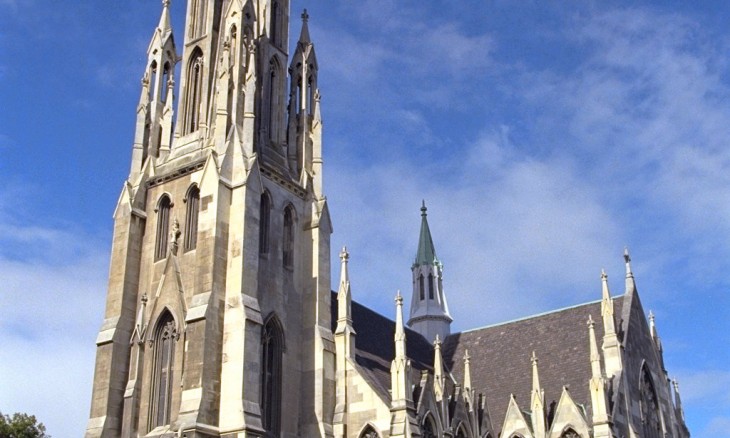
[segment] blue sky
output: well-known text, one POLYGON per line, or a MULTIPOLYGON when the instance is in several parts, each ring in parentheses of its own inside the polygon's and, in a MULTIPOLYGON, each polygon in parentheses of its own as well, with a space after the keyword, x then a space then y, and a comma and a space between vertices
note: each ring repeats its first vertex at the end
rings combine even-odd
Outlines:
MULTIPOLYGON (((600 271, 605 267, 614 294, 623 293, 623 246, 629 245, 642 303, 656 314, 668 371, 679 380, 687 421, 694 437, 730 436, 730 297, 730 29, 730 5, 718 2, 637 2, 449 1, 394 0, 346 2, 294 0, 293 36, 299 35, 298 11, 307 6, 319 61, 325 143, 325 185, 334 224, 333 249, 348 245, 354 298, 390 316, 396 288, 410 295, 410 265, 416 250, 421 199, 426 199, 436 250, 445 265, 445 287, 457 331, 477 327, 600 298, 600 271)), ((24 411, 36 414, 54 437, 79 436, 86 427, 97 333, 102 320, 113 210, 129 167, 135 111, 148 42, 161 10, 159 0, 92 1, 0 0, 0 259, 0 412, 24 411)), ((177 38, 181 44, 183 0, 172 0, 177 38)))

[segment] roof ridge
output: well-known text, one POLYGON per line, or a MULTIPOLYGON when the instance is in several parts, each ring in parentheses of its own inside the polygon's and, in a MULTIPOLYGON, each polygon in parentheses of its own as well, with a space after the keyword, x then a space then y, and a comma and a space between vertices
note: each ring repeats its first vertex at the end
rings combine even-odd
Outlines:
MULTIPOLYGON (((449 337, 462 333, 468 333, 484 329, 496 327, 523 321, 544 316, 561 312, 589 305, 601 303, 601 299, 565 307, 553 310, 547 311, 510 320, 478 327, 461 331, 461 332, 452 333, 449 337)), ((615 296, 612 298, 622 298, 625 294, 615 296)))

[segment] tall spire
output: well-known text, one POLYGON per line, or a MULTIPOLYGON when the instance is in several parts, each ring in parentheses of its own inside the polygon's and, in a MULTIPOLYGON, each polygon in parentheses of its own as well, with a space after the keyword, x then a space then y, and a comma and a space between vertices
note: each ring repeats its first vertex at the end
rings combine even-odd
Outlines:
POLYGON ((411 373, 411 365, 406 352, 406 338, 402 313, 403 299, 398 290, 395 300, 396 304, 395 339, 395 356, 391 364, 391 415, 390 436, 394 438, 406 438, 411 436, 412 430, 418 427, 412 397, 410 373, 411 373))
POLYGON ((429 265, 438 263, 432 238, 427 219, 427 208, 425 204, 425 200, 422 200, 421 215, 422 216, 418 248, 414 265, 429 265))
POLYGON ((309 15, 305 8, 301 16, 302 22, 301 34, 300 32, 299 43, 306 44, 311 43, 311 40, 308 27, 309 15))
POLYGON ((626 269, 626 285, 625 294, 632 294, 636 292, 636 286, 634 276, 632 270, 631 263, 631 259, 628 247, 625 247, 623 256, 624 258, 626 269))
POLYGON ((421 226, 417 254, 414 262, 411 268, 413 281, 413 292, 411 302, 410 317, 408 325, 431 342, 438 336, 444 338, 450 334, 450 325, 453 320, 450 315, 442 280, 443 266, 437 258, 427 219, 427 209, 424 201, 421 208, 421 226))
POLYGON ((601 370, 600 355, 598 350, 594 326, 594 322, 590 314, 588 320, 591 370, 591 378, 589 383, 592 407, 592 419, 595 437, 607 438, 611 437, 611 430, 610 426, 607 405, 607 382, 601 370))
POLYGON ((674 392, 674 403, 677 417, 684 423, 684 413, 679 390, 679 386, 678 382, 676 378, 672 380, 672 384, 674 392))
POLYGON ((603 269, 601 274, 602 288, 602 294, 601 311, 604 329, 604 334, 602 347, 604 355, 606 374, 609 378, 622 369, 621 348, 617 333, 616 334, 613 304, 613 300, 611 297, 608 284, 608 277, 603 269))
POLYGON ((531 407, 532 413, 531 417, 533 429, 533 434, 535 438, 544 438, 546 435, 546 420, 545 415, 544 392, 540 386, 538 367, 538 359, 534 350, 531 357, 532 369, 532 380, 531 403, 531 407))
POLYGON ((171 0, 162 0, 163 8, 159 24, 158 25, 158 30, 162 33, 163 37, 166 36, 172 32, 171 22, 169 8, 171 0))
POLYGON ((346 357, 354 358, 354 344, 355 340, 354 336, 356 333, 353 327, 351 311, 351 290, 348 269, 349 254, 346 247, 343 247, 340 253, 341 267, 340 281, 337 296, 338 307, 337 320, 337 326, 335 332, 335 336, 342 336, 344 340, 341 353, 346 357))

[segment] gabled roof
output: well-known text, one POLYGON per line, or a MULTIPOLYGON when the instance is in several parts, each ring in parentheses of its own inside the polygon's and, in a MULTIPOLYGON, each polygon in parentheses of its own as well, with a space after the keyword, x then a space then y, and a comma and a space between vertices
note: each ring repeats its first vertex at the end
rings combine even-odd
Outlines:
MULTIPOLYGON (((574 401, 585 407, 587 420, 590 424, 591 412, 589 386, 591 371, 587 319, 590 314, 594 321, 601 321, 601 301, 597 301, 505 323, 453 334, 446 338, 443 348, 444 362, 459 383, 463 380, 463 355, 467 349, 471 357, 471 375, 474 392, 484 394, 495 431, 501 431, 511 394, 515 395, 517 402, 522 409, 529 409, 532 378, 530 357, 534 350, 539 360, 538 368, 541 385, 544 389, 546 409, 550 421, 560 398, 563 386, 567 386, 574 401)), ((614 297, 615 314, 620 316, 623 297, 614 297)), ((600 343, 603 336, 603 328, 601 323, 595 325, 597 339, 600 343)))

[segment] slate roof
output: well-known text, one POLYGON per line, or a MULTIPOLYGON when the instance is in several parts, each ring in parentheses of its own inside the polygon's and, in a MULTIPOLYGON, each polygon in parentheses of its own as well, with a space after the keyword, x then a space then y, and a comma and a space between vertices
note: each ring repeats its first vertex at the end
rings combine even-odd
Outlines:
MULTIPOLYGON (((530 407, 532 382, 532 367, 530 358, 534 350, 537 356, 540 385, 544 388, 545 402, 550 421, 559 401, 563 386, 567 386, 574 401, 584 406, 587 419, 590 425, 591 411, 589 385, 591 374, 587 321, 589 313, 595 322, 595 329, 599 350, 602 342, 603 328, 601 313, 601 302, 597 301, 505 323, 453 334, 447 337, 443 346, 444 361, 458 383, 463 384, 463 359, 465 351, 469 350, 472 381, 475 392, 484 394, 494 430, 500 433, 508 405, 510 394, 514 394, 520 408, 528 411, 530 407)), ((618 327, 623 297, 614 297, 614 311, 618 327)))
MULTIPOLYGON (((365 377, 386 400, 390 400, 389 392, 391 384, 390 367, 395 355, 394 335, 396 322, 352 300, 351 309, 355 333, 356 361, 365 377)), ((433 348, 429 342, 419 334, 406 327, 406 352, 414 370, 432 370, 433 356, 433 348)), ((334 333, 337 323, 337 294, 333 291, 331 308, 332 314, 332 330, 334 333)), ((413 373, 415 379, 419 378, 418 373, 413 373)))
MULTIPOLYGON (((476 394, 484 394, 493 429, 498 434, 501 430, 510 397, 513 393, 521 410, 529 410, 532 381, 531 355, 534 350, 537 356, 540 382, 544 392, 549 422, 557 406, 564 386, 568 388, 574 401, 583 406, 589 425, 592 413, 590 403, 589 384, 591 373, 587 319, 589 314, 595 322, 595 330, 599 350, 604 336, 601 312, 601 301, 596 301, 517 320, 452 334, 445 339, 442 348, 444 364, 451 373, 457 384, 463 384, 463 359, 465 351, 469 350, 473 388, 476 394)), ((394 341, 395 322, 353 301, 352 305, 353 325, 356 332, 356 361, 364 375, 386 400, 390 400, 390 366, 395 354, 394 341)), ((415 370, 432 370, 434 347, 419 334, 406 327, 407 353, 415 370)), ((623 296, 613 297, 617 330, 621 323, 623 296)), ((332 305, 332 330, 336 327, 336 305, 332 305)), ((414 373, 414 383, 417 383, 418 373, 414 373)), ((333 292, 333 303, 337 295, 333 292)))

